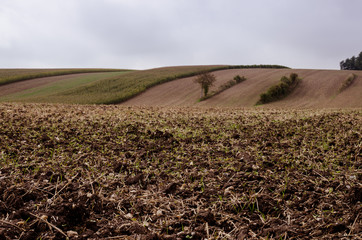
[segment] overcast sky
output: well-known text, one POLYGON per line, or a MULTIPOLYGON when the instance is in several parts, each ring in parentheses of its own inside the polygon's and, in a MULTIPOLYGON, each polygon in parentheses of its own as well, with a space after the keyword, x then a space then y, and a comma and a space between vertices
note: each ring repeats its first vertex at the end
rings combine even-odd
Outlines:
POLYGON ((96 67, 144 69, 156 67, 182 65, 235 64, 280 64, 294 68, 339 69, 339 62, 362 51, 362 0, 192 0, 1 0, 0 7, 0 68, 34 68, 96 67))

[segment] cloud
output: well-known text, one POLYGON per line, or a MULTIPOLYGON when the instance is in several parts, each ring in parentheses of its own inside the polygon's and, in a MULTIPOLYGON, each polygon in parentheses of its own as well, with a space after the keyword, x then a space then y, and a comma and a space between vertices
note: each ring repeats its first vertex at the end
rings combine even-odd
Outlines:
POLYGON ((209 0, 180 0, 176 1, 162 0, 143 1, 139 0, 55 0, 51 1, 41 0, 5 0, 0 7, 0 31, 4 34, 0 35, 0 67, 99 67, 146 68, 175 65, 210 64, 259 64, 263 63, 280 64, 298 68, 338 68, 338 63, 343 59, 359 53, 362 34, 358 30, 362 17, 359 13, 362 3, 357 0, 344 1, 336 0, 311 0, 299 1, 277 0, 273 1, 263 0, 249 1, 229 0, 225 1, 209 0))

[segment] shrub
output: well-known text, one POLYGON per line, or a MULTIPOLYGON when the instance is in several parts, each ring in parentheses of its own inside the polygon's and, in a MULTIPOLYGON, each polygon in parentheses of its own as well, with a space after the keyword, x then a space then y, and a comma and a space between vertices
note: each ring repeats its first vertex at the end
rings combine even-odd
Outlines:
POLYGON ((240 83, 246 80, 247 79, 243 76, 244 77, 240 77, 240 75, 238 75, 234 77, 234 79, 236 83, 240 83))
POLYGON ((229 80, 229 81, 225 83, 219 87, 219 91, 223 91, 227 89, 232 87, 232 86, 236 85, 236 82, 233 80, 229 80))
POLYGON ((341 92, 350 86, 354 81, 357 77, 357 75, 353 74, 347 78, 343 83, 339 89, 339 93, 341 92))
POLYGON ((271 87, 267 90, 267 92, 261 94, 259 101, 255 104, 258 105, 263 104, 282 99, 292 92, 297 86, 300 81, 297 74, 296 73, 292 73, 289 78, 285 76, 284 76, 280 79, 280 83, 271 87))

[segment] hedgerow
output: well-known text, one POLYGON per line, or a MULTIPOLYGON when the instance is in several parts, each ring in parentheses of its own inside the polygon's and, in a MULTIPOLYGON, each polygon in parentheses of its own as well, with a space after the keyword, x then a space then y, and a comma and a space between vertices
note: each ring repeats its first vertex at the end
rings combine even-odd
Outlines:
POLYGON ((279 84, 273 86, 268 89, 267 92, 263 93, 260 96, 260 100, 255 104, 258 105, 263 104, 279 100, 285 97, 293 91, 297 86, 301 80, 296 73, 291 73, 289 78, 285 76, 283 76, 280 80, 279 84))
POLYGON ((343 83, 339 89, 339 93, 343 91, 349 87, 354 81, 357 77, 357 75, 353 74, 347 78, 343 83))
POLYGON ((200 100, 201 101, 208 99, 214 96, 219 94, 224 91, 234 86, 235 85, 240 83, 246 80, 247 79, 243 76, 244 77, 240 77, 240 75, 238 75, 234 77, 233 80, 230 80, 220 86, 218 90, 212 92, 211 94, 203 96, 200 100))

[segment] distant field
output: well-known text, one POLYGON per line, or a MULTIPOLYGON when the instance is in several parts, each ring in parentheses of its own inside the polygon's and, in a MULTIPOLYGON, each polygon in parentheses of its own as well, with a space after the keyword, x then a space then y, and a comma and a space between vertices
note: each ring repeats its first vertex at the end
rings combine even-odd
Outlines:
MULTIPOLYGON (((289 69, 282 66, 271 65, 235 66, 218 65, 216 66, 189 66, 167 67, 146 70, 98 73, 91 73, 83 75, 64 75, 56 77, 40 78, 0 86, 0 101, 52 103, 91 104, 121 104, 129 106, 179 106, 212 107, 254 107, 260 98, 261 94, 280 81, 281 77, 296 73, 301 80, 297 87, 287 96, 283 99, 259 106, 257 107, 283 108, 287 107, 298 108, 362 108, 362 71, 317 70, 309 69, 289 69), (237 75, 246 77, 245 81, 203 101, 200 101, 200 86, 194 82, 195 75, 204 71, 211 71, 216 77, 216 81, 209 91, 214 92, 231 80, 237 75)), ((25 70, 21 70, 18 74, 23 75, 25 70)))
POLYGON ((292 73, 297 73, 302 80, 296 89, 288 96, 282 100, 263 105, 261 107, 281 108, 285 107, 306 108, 327 108, 362 107, 362 71, 356 71, 322 70, 302 69, 228 69, 213 72, 217 80, 211 90, 216 89, 237 75, 246 77, 245 81, 230 88, 217 95, 199 103, 200 93, 200 86, 194 82, 192 77, 177 80, 156 86, 133 98, 121 104, 131 106, 189 106, 218 107, 254 107, 259 99, 261 94, 268 90, 271 86, 277 84, 282 76, 288 76, 292 73), (340 88, 345 85, 352 73, 356 75, 353 82, 348 85, 341 93, 340 88))
POLYGON ((20 81, 44 77, 54 76, 79 73, 102 72, 107 72, 122 71, 119 69, 0 69, 0 85, 2 85, 20 81))
MULTIPOLYGON (((11 95, 0 98, 0 101, 44 102, 92 104, 117 103, 129 98, 142 92, 152 86, 175 79, 195 74, 202 71, 209 71, 213 69, 218 69, 228 67, 226 66, 183 66, 181 67, 169 67, 153 69, 141 71, 131 71, 120 76, 116 73, 105 74, 103 79, 89 79, 79 78, 74 80, 72 76, 64 82, 53 84, 43 87, 39 87, 32 89, 21 90, 11 95), (77 84, 89 81, 87 85, 77 84)), ((37 78, 42 77, 87 72, 109 71, 113 72, 117 70, 89 69, 71 69, 55 70, 49 69, 45 70, 39 69, 2 69, 0 72, 0 84, 8 84, 24 80, 28 80, 26 84, 31 84, 31 81, 38 81, 37 78)))
POLYGON ((43 102, 54 102, 54 96, 62 92, 75 88, 93 83, 93 82, 121 75, 127 72, 97 72, 95 73, 88 73, 78 74, 64 75, 52 77, 49 77, 9 84, 4 86, 0 86, 0 101, 20 101, 43 102))
POLYGON ((147 89, 153 86, 176 79, 196 74, 202 71, 210 71, 214 69, 219 69, 224 66, 182 66, 180 67, 171 67, 159 68, 147 70, 131 72, 122 75, 122 76, 106 79, 87 86, 77 88, 63 92, 57 95, 53 96, 54 100, 61 103, 67 102, 71 98, 71 103, 92 104, 112 104, 121 102, 143 92, 147 89))
MULTIPOLYGON (((36 102, 49 102, 66 103, 89 104, 112 104, 122 102, 137 95, 154 86, 180 78, 192 76, 204 71, 214 71, 222 69, 258 68, 285 68, 287 67, 276 65, 240 65, 236 66, 220 65, 216 66, 190 66, 168 67, 159 68, 140 71, 135 71, 129 72, 120 76, 116 76, 108 78, 101 79, 85 86, 73 86, 67 90, 65 89, 57 91, 52 94, 47 94, 45 99, 42 90, 38 96, 38 88, 31 91, 22 92, 12 97, 9 101, 36 102)), ((51 89, 48 90, 47 93, 51 93, 51 89)))

